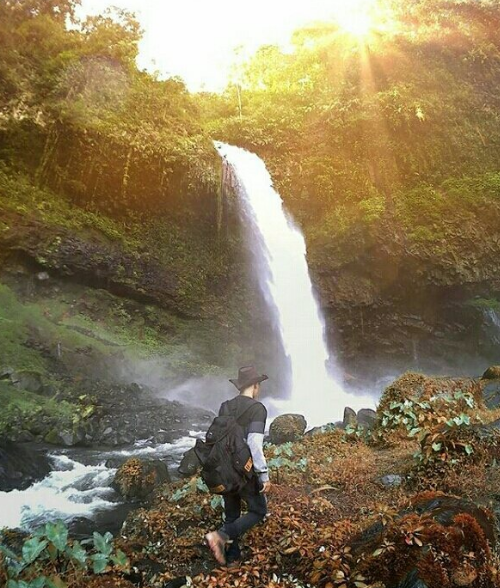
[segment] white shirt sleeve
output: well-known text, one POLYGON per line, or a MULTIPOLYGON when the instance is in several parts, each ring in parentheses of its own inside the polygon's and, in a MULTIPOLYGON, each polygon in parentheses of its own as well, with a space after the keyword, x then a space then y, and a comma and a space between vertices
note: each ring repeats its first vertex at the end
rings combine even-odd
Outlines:
POLYGON ((249 446, 252 457, 254 470, 258 477, 260 482, 264 483, 269 481, 268 469, 263 450, 263 446, 264 434, 254 432, 250 432, 248 435, 247 442, 249 446))

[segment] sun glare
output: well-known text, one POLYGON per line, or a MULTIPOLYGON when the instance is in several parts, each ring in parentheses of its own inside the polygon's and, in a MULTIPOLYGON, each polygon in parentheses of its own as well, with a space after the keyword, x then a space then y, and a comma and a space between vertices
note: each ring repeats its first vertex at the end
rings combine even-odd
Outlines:
POLYGON ((377 0, 337 0, 333 5, 334 17, 341 29, 354 36, 359 37, 366 37, 372 31, 375 26, 377 6, 377 0))

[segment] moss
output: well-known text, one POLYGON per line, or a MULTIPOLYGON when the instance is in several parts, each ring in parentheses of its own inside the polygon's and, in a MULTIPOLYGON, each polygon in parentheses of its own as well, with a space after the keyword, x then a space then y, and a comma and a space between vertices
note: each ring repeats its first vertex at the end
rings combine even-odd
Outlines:
POLYGON ((477 298, 467 302, 467 305, 480 310, 492 310, 496 312, 500 312, 500 301, 495 298, 488 299, 482 298, 477 298))
POLYGON ((0 435, 4 434, 9 435, 12 433, 16 434, 21 430, 28 430, 37 429, 43 416, 46 416, 61 423, 71 423, 77 407, 71 403, 53 398, 48 398, 23 390, 19 390, 7 382, 0 382, 0 397, 2 408, 0 415, 0 435))

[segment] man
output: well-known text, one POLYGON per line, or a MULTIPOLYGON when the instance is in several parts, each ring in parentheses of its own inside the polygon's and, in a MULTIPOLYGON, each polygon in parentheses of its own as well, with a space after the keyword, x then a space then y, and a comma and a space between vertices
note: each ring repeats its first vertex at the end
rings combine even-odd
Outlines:
POLYGON ((219 416, 235 416, 242 415, 238 421, 243 428, 253 461, 253 476, 240 491, 224 495, 225 521, 222 527, 217 531, 212 531, 206 535, 206 540, 216 559, 221 565, 237 566, 241 556, 238 540, 241 535, 263 520, 267 512, 266 496, 271 486, 269 479, 267 465, 263 451, 263 440, 267 415, 267 411, 263 404, 256 400, 259 395, 261 382, 269 378, 265 375, 259 375, 254 366, 246 366, 239 369, 238 380, 230 380, 241 393, 231 400, 225 402, 220 406, 219 416), (242 498, 246 502, 248 510, 247 514, 241 516, 241 506, 242 498))

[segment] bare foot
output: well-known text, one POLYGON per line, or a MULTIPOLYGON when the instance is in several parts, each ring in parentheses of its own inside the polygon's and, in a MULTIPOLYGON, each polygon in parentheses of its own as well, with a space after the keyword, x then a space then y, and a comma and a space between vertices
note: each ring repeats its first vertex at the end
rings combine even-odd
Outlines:
POLYGON ((215 531, 208 533, 205 537, 206 541, 218 563, 222 565, 226 565, 226 561, 224 548, 226 543, 220 533, 215 531))

